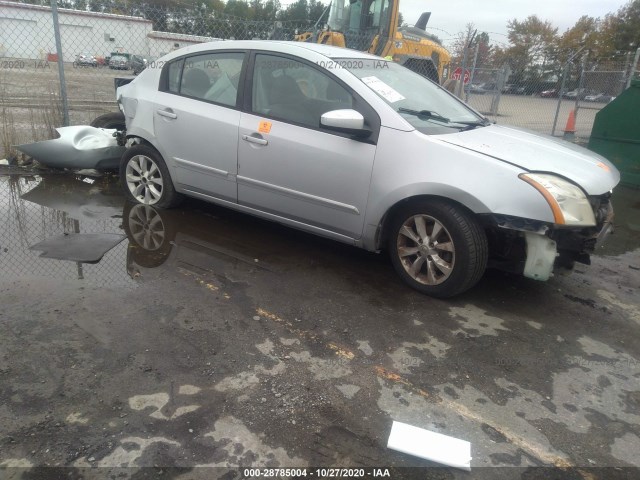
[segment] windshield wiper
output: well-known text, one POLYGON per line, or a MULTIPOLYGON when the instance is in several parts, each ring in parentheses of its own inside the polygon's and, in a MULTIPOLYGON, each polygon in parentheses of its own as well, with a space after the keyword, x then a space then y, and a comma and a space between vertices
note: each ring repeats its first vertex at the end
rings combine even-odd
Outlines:
POLYGON ((422 119, 432 119, 440 121, 447 124, 454 124, 446 127, 457 128, 453 125, 462 125, 463 127, 461 131, 473 130, 474 128, 487 126, 492 123, 486 119, 479 121, 466 121, 452 120, 439 114, 436 112, 428 110, 416 110, 405 108, 399 108, 398 112, 414 115, 422 119))
POLYGON ((415 110, 402 107, 398 109, 399 112, 414 115, 420 118, 425 119, 432 119, 441 121, 445 123, 450 123, 450 119, 447 118, 441 115, 436 112, 428 110, 415 110))
POLYGON ((484 121, 451 121, 451 123, 453 123, 466 126, 460 131, 465 131, 474 129, 478 127, 484 127, 488 126, 492 123, 491 122, 487 120, 482 120, 484 121))

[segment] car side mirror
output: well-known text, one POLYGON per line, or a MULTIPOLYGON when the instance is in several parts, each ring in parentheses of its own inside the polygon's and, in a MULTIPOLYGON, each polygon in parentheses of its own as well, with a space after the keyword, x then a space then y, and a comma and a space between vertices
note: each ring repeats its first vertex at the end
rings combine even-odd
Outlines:
POLYGON ((320 123, 321 127, 338 132, 349 134, 361 138, 367 137, 372 134, 371 130, 365 127, 365 120, 362 114, 355 110, 351 109, 341 109, 327 112, 321 116, 320 123))

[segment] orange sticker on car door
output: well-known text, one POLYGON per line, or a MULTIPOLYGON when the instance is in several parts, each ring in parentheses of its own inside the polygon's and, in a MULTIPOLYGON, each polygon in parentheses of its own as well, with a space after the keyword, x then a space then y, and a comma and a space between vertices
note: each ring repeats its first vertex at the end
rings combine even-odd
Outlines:
POLYGON ((271 127, 272 127, 272 123, 268 121, 261 121, 259 124, 259 126, 258 131, 261 133, 270 133, 271 127))

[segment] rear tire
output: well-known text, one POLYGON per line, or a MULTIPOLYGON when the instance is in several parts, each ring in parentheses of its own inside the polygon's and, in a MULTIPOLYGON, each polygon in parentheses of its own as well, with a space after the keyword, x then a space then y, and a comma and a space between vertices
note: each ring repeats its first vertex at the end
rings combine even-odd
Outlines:
POLYGON ((131 202, 143 204, 165 209, 177 206, 182 200, 182 196, 176 192, 166 164, 159 153, 153 147, 138 144, 133 146, 126 150, 120 162, 120 179, 126 196, 131 202))
POLYGON ((472 288, 481 278, 486 268, 488 256, 488 244, 485 232, 471 213, 460 207, 438 200, 422 200, 408 205, 400 210, 392 220, 388 242, 388 247, 392 263, 397 273, 406 284, 422 293, 439 298, 450 298, 472 288))
POLYGON ((92 121, 90 126, 97 128, 112 129, 121 130, 126 130, 126 123, 124 114, 121 112, 111 112, 99 116, 92 121))

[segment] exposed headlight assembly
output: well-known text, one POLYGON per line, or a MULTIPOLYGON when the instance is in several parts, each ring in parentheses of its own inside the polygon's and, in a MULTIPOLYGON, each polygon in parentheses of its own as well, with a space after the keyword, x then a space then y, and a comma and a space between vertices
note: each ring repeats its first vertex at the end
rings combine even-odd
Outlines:
POLYGON ((571 226, 595 226, 596 222, 593 210, 584 192, 577 186, 557 176, 551 174, 537 173, 519 174, 519 178, 530 184, 540 192, 548 203, 553 213, 555 224, 571 226))

